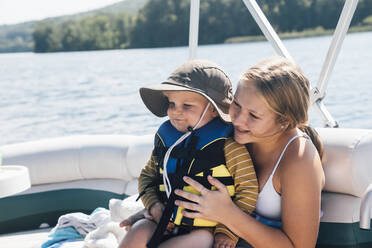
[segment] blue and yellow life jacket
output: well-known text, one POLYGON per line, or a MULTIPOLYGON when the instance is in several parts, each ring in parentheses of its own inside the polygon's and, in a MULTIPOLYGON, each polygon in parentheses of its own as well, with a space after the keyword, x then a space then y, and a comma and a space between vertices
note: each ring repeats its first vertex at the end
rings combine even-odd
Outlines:
MULTIPOLYGON (((233 179, 230 174, 226 166, 224 151, 224 145, 226 140, 232 132, 232 126, 225 123, 218 118, 216 118, 200 128, 193 131, 191 135, 172 150, 167 165, 168 176, 172 186, 172 190, 178 188, 192 193, 199 194, 192 186, 186 185, 182 178, 185 174, 200 183, 205 187, 209 189, 214 189, 208 181, 206 176, 210 175, 216 178, 227 186, 230 195, 233 196, 235 192, 233 179)), ((166 121, 160 127, 155 138, 155 148, 153 154, 157 163, 157 177, 155 185, 157 185, 157 191, 161 201, 167 204, 168 200, 165 191, 163 181, 163 164, 164 156, 169 147, 173 145, 184 133, 180 132, 171 125, 170 121, 166 121)), ((180 225, 206 227, 216 226, 216 222, 209 221, 204 219, 193 219, 185 217, 181 214, 182 208, 175 206, 171 221, 175 224, 180 225)))

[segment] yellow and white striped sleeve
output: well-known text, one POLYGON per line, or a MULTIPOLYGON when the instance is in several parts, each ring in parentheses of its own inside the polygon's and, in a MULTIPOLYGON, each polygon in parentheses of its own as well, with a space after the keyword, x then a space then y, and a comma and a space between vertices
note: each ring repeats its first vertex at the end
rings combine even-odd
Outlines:
MULTIPOLYGON (((234 180, 235 192, 234 199, 234 203, 238 206, 245 212, 249 214, 255 209, 257 199, 258 195, 258 183, 252 160, 248 152, 247 148, 243 145, 236 143, 232 138, 226 139, 224 150, 225 153, 226 165, 231 175, 234 180)), ((222 224, 218 224, 215 229, 215 233, 223 233, 229 236, 235 243, 238 241, 238 237, 222 224)))

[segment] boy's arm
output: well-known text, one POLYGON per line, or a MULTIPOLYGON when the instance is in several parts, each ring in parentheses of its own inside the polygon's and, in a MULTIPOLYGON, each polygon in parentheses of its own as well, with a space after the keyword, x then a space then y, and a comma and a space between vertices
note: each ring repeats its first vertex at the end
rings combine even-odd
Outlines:
POLYGON ((138 179, 138 193, 145 192, 141 197, 141 199, 146 209, 149 210, 153 204, 160 201, 156 192, 156 186, 154 186, 146 188, 147 186, 148 185, 152 183, 156 177, 156 163, 154 155, 152 154, 149 161, 148 161, 146 165, 141 171, 140 175, 138 179))
MULTIPOLYGON (((226 165, 230 173, 234 180, 235 194, 233 199, 235 204, 245 212, 249 215, 255 208, 258 195, 258 183, 251 158, 245 146, 237 143, 232 139, 230 138, 226 140, 224 150, 226 162, 226 165)), ((235 243, 238 241, 238 237, 222 224, 217 224, 215 231, 215 233, 223 233, 230 237, 235 243)))

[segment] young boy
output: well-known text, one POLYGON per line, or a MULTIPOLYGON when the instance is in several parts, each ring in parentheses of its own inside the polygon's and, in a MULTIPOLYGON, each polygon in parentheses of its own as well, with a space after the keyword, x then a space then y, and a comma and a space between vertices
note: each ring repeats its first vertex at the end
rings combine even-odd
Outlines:
POLYGON ((250 213, 254 210, 258 192, 257 180, 249 154, 245 146, 238 144, 230 138, 232 130, 228 113, 229 107, 233 99, 231 82, 227 76, 216 64, 207 61, 193 60, 185 63, 176 69, 166 81, 159 85, 139 89, 141 98, 149 110, 159 117, 168 116, 169 120, 162 124, 155 136, 155 143, 152 155, 148 163, 142 170, 139 179, 139 190, 141 199, 145 207, 152 216, 153 220, 144 219, 137 222, 133 225, 121 243, 120 247, 155 247, 174 247, 212 247, 213 243, 227 247, 235 247, 238 237, 223 225, 201 219, 192 219, 182 216, 182 209, 174 206, 175 195, 173 191, 178 188, 197 194, 196 190, 183 182, 182 177, 187 175, 195 179, 210 189, 211 187, 207 180, 208 175, 215 177, 226 185, 236 204, 245 211, 250 213))

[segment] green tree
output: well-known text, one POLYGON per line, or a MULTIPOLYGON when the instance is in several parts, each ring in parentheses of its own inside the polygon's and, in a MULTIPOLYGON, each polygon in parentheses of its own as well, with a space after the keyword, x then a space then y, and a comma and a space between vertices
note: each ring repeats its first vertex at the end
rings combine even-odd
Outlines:
MULTIPOLYGON (((49 22, 38 23, 33 33, 34 51, 38 52, 116 49, 131 47, 151 47, 182 46, 188 44, 190 0, 148 0, 136 15, 120 13, 112 14, 95 14, 64 22, 57 25, 49 22)), ((260 0, 258 3, 276 31, 280 32, 301 31, 305 29, 319 27, 326 29, 334 29, 336 25, 345 0, 260 0)), ((259 35, 261 32, 242 0, 201 0, 200 5, 199 38, 199 44, 220 43, 231 37, 238 36, 259 35)), ((372 0, 360 0, 356 13, 352 21, 352 25, 368 25, 364 19, 372 14, 372 0)), ((20 33, 15 32, 6 34, 5 39, 17 41, 20 47, 25 41, 20 33)), ((0 42, 0 49, 5 46, 3 42, 0 42)), ((0 32, 0 38, 5 37, 0 32)))
POLYGON ((60 51, 61 47, 61 45, 57 29, 56 28, 53 24, 46 24, 42 22, 35 27, 34 33, 33 31, 34 47, 34 52, 49 52, 60 51))
POLYGON ((189 5, 189 1, 185 0, 171 1, 173 0, 151 0, 139 11, 135 25, 131 33, 131 47, 150 47, 173 46, 186 45, 188 41, 188 27, 189 5))

